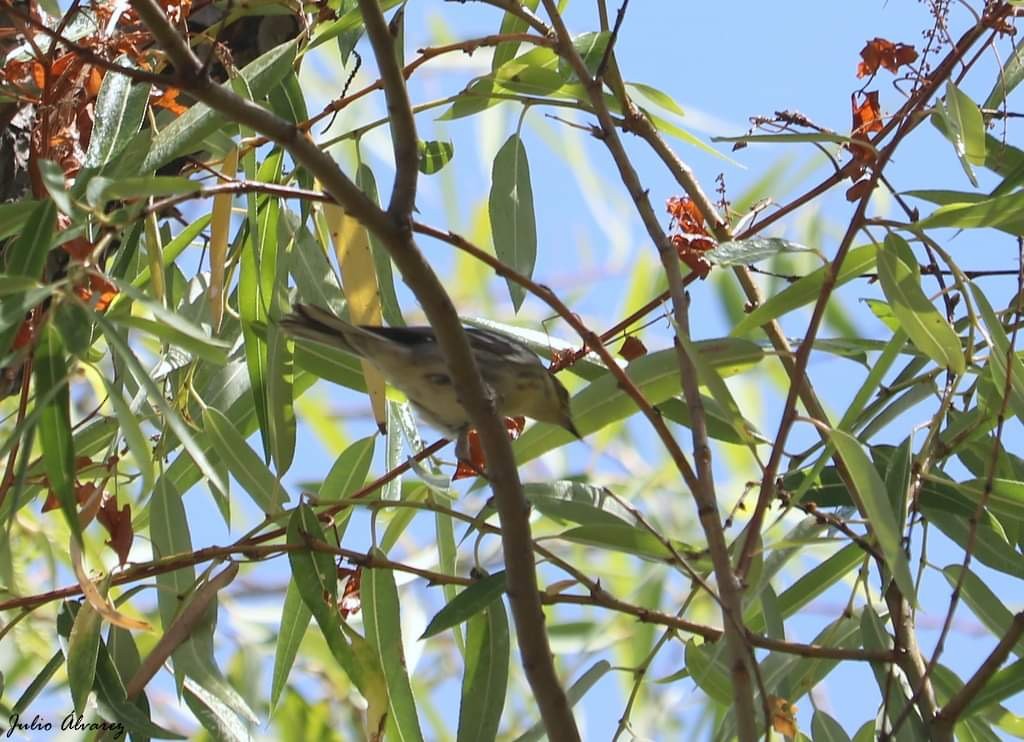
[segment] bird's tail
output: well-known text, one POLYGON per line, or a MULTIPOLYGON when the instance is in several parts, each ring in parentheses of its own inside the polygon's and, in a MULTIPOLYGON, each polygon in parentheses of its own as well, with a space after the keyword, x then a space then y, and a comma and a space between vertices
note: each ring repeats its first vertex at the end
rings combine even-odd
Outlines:
POLYGON ((347 352, 357 356, 361 356, 349 339, 350 333, 358 332, 357 328, 324 309, 309 304, 295 304, 292 312, 279 320, 279 326, 292 336, 305 339, 347 352))

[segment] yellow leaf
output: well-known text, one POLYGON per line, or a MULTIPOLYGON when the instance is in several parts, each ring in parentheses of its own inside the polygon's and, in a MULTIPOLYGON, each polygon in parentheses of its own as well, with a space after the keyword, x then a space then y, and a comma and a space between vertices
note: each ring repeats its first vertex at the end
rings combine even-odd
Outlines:
MULTIPOLYGON (((350 320, 355 324, 382 325, 382 311, 375 267, 366 229, 354 219, 348 216, 341 207, 333 204, 324 204, 322 209, 341 272, 342 284, 346 297, 350 320)), ((373 366, 363 361, 363 370, 374 416, 379 428, 383 429, 386 422, 386 403, 384 379, 373 366)))

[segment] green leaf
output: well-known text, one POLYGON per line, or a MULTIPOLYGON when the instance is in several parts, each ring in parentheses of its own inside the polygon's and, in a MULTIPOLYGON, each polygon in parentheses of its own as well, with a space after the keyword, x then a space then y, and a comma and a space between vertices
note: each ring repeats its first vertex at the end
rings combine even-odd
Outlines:
POLYGON ((811 727, 814 742, 850 742, 850 738, 842 727, 837 721, 827 714, 820 710, 815 710, 812 720, 811 727))
POLYGON ((685 111, 671 96, 656 88, 643 83, 633 82, 625 82, 626 89, 631 89, 639 94, 651 102, 670 112, 682 117, 685 115, 685 111))
POLYGON ((283 606, 275 650, 275 656, 272 674, 272 684, 270 702, 271 711, 277 706, 281 693, 287 686, 287 681, 296 656, 305 636, 312 614, 302 597, 294 578, 289 581, 283 606))
POLYGON ((890 233, 885 238, 883 250, 878 255, 879 279, 884 293, 903 330, 917 348, 943 368, 948 368, 959 374, 964 373, 966 366, 960 340, 954 329, 932 304, 922 290, 920 269, 908 243, 897 235, 890 233))
POLYGON ((296 438, 296 424, 293 406, 294 378, 295 372, 293 351, 286 335, 275 327, 270 333, 268 345, 268 363, 269 377, 267 389, 267 401, 270 429, 268 435, 272 459, 279 477, 289 470, 294 458, 296 438))
MULTIPOLYGON (((1024 557, 1009 542, 1002 526, 989 512, 985 511, 974 525, 974 536, 971 545, 973 559, 994 569, 1024 580, 1024 557)), ((956 544, 966 550, 971 529, 971 524, 961 516, 930 506, 922 502, 921 509, 928 521, 934 525, 956 544)))
POLYGON ((418 140, 417 145, 419 159, 418 168, 424 175, 431 175, 441 170, 454 157, 454 144, 450 141, 428 141, 418 140))
POLYGON ((950 80, 947 84, 945 97, 938 110, 947 122, 956 154, 965 172, 973 185, 977 188, 978 184, 971 165, 983 165, 986 159, 985 146, 985 123, 979 107, 950 80))
POLYGON ((543 515, 560 523, 570 522, 582 525, 623 525, 631 527, 632 517, 628 511, 616 501, 606 489, 581 482, 566 480, 544 483, 527 483, 523 485, 524 495, 533 507, 543 515))
MULTIPOLYGON (((1002 637, 1007 633, 1014 619, 1013 614, 1003 603, 992 589, 971 570, 965 572, 961 564, 954 564, 943 568, 942 573, 950 585, 955 588, 962 576, 961 589, 961 597, 975 615, 995 637, 1002 637)), ((1024 656, 1024 639, 1018 639, 1012 650, 1019 657, 1024 656)))
MULTIPOLYGON (((573 397, 571 404, 572 416, 578 430, 586 435, 639 412, 637 405, 620 386, 618 380, 607 371, 602 371, 598 377, 573 397)), ((675 348, 647 354, 625 366, 625 372, 652 405, 661 405, 682 391, 675 348)), ((757 363, 764 358, 764 350, 754 342, 736 338, 721 338, 694 343, 695 352, 700 353, 705 361, 723 377, 757 363)), ((572 440, 571 434, 556 426, 544 424, 534 424, 512 445, 518 461, 524 463, 556 447, 572 440)), ((729 420, 728 414, 713 400, 704 399, 709 417, 714 415, 717 422, 729 420)))
POLYGON ((207 407, 203 412, 203 428, 220 459, 226 463, 230 472, 257 506, 267 515, 272 515, 280 512, 282 505, 288 501, 289 497, 280 482, 247 444, 245 440, 224 413, 215 408, 207 407))
POLYGON ((473 742, 496 739, 507 692, 511 648, 508 620, 503 602, 499 600, 491 603, 483 612, 470 618, 466 635, 465 668, 462 681, 457 738, 457 742, 473 742))
POLYGON ((995 228, 1014 235, 1024 232, 1024 190, 976 201, 965 201, 941 206, 917 223, 918 229, 930 229, 938 227, 969 228, 995 228))
POLYGON ((93 688, 96 675, 97 656, 100 644, 100 632, 102 621, 99 615, 87 601, 79 607, 69 638, 67 663, 68 681, 75 711, 78 715, 84 713, 88 697, 93 688))
POLYGON ((52 204, 49 199, 38 201, 28 198, 24 198, 16 202, 0 204, 0 239, 22 234, 26 224, 38 207, 42 204, 52 204))
MULTIPOLYGON (((41 279, 56 220, 56 209, 52 200, 39 202, 29 215, 22 230, 12 243, 5 246, 4 255, 3 272, 9 276, 23 277, 37 281, 41 279)), ((9 302, 5 300, 0 306, 0 316, 12 324, 0 333, 0 357, 6 354, 24 317, 23 311, 19 319, 17 312, 11 317, 12 309, 8 307, 9 302)))
POLYGON ((1010 341, 1005 328, 993 310, 983 290, 972 281, 970 288, 978 311, 984 324, 990 346, 989 365, 998 389, 1008 391, 1007 400, 1010 409, 1020 420, 1024 421, 1024 366, 1017 354, 1012 352, 1010 341), (1006 384, 1009 379, 1008 390, 1006 384))
MULTIPOLYGON (((295 548, 288 553, 294 583, 303 601, 319 625, 324 638, 335 660, 356 686, 365 692, 364 673, 349 642, 343 634, 336 605, 337 595, 337 571, 331 554, 307 549, 295 548)), ((312 541, 328 542, 313 510, 304 504, 294 510, 287 524, 286 543, 294 547, 305 547, 312 541)))
POLYGON ((724 642, 702 642, 696 639, 690 639, 685 646, 685 659, 687 671, 699 688, 716 702, 726 706, 732 705, 733 700, 732 685, 727 667, 727 658, 725 654, 724 642))
MULTIPOLYGON (((101 168, 122 152, 133 136, 139 131, 147 106, 151 86, 146 83, 135 84, 128 76, 109 71, 104 77, 95 104, 92 134, 83 164, 84 168, 101 168)), ((123 56, 115 60, 120 64, 125 64, 129 61, 123 56)))
POLYGON ((887 567, 905 598, 913 604, 915 600, 914 584, 906 555, 902 548, 900 527, 893 511, 885 484, 859 442, 852 435, 833 428, 830 432, 831 439, 848 470, 854 487, 858 508, 866 517, 878 544, 887 567))
POLYGON ((339 455, 318 491, 318 500, 323 503, 335 502, 347 498, 360 489, 365 483, 373 457, 376 436, 369 436, 353 443, 339 455))
MULTIPOLYGON (((422 739, 417 716, 416 706, 405 664, 402 642, 399 598, 392 570, 379 568, 363 569, 361 585, 362 613, 366 631, 366 640, 373 649, 376 659, 384 674, 388 699, 388 729, 395 731, 394 739, 415 742, 422 739)), ((370 553, 378 557, 385 556, 378 549, 370 553)))
POLYGON ((211 363, 223 365, 227 364, 230 343, 203 334, 184 331, 179 327, 170 325, 162 321, 157 321, 135 315, 117 314, 110 317, 116 324, 143 332, 163 342, 180 349, 195 357, 211 363))
MULTIPOLYGON (((520 45, 518 41, 507 41, 499 44, 495 47, 491 65, 492 72, 496 71, 505 63, 514 58, 520 45)), ((513 13, 505 12, 500 27, 499 34, 503 36, 526 32, 528 28, 527 22, 513 13)), ((536 10, 540 0, 525 0, 521 4, 523 8, 532 12, 536 10)))
POLYGON ((772 237, 754 237, 744 240, 723 242, 703 255, 712 263, 722 266, 753 264, 762 260, 780 255, 804 252, 814 252, 811 248, 782 238, 772 237))
MULTIPOLYGON (((576 543, 595 546, 631 554, 647 559, 665 562, 673 561, 675 557, 669 547, 648 531, 628 524, 602 524, 579 526, 560 533, 559 538, 576 543)), ((707 563, 707 556, 685 543, 672 540, 671 545, 676 554, 688 562, 692 568, 700 571, 707 563)))
POLYGON ((1024 659, 1019 659, 995 672, 989 680, 967 707, 965 714, 970 715, 980 713, 993 705, 1016 696, 1024 690, 1024 659))
MULTIPOLYGON (((532 276, 536 259, 537 241, 532 189, 528 162, 525 148, 518 134, 513 134, 499 150, 494 160, 488 210, 496 255, 502 262, 528 278, 532 276)), ((525 288, 508 279, 508 285, 514 308, 518 311, 525 297, 525 288)))
POLYGON ((421 636, 421 640, 434 636, 473 617, 494 603, 506 590, 506 575, 504 570, 482 578, 465 589, 443 607, 431 620, 421 636))
POLYGON ((68 386, 69 360, 65 353, 62 338, 52 324, 47 323, 42 329, 34 357, 35 388, 37 404, 43 404, 38 430, 41 445, 44 469, 49 487, 56 496, 73 537, 78 543, 82 544, 82 533, 78 516, 75 492, 75 452, 72 437, 70 417, 70 398, 68 386))
MULTIPOLYGON (((383 318, 389 326, 404 326, 405 324, 395 290, 393 269, 390 255, 372 231, 367 231, 376 272, 383 318)), ((356 174, 356 182, 359 187, 374 204, 380 204, 377 187, 373 172, 364 162, 358 168, 356 174)), ((322 305, 327 302, 318 302, 322 305)))
MULTIPOLYGON (((820 294, 826 274, 830 270, 830 266, 823 266, 790 285, 750 313, 733 328, 731 335, 735 337, 741 336, 793 310, 813 302, 820 294)), ((837 288, 874 267, 878 249, 872 244, 850 250, 843 262, 835 284, 837 288)))
MULTIPOLYGON (((804 574, 780 594, 778 600, 779 612, 783 618, 790 617, 858 567, 864 560, 864 553, 857 544, 848 544, 804 574)), ((764 616, 758 604, 752 603, 745 616, 745 622, 752 631, 763 631, 766 625, 764 616)))
POLYGON ((90 179, 86 188, 86 202, 95 207, 101 207, 113 200, 131 200, 155 197, 179 195, 199 192, 202 184, 188 178, 173 176, 148 176, 112 178, 97 176, 90 179))
POLYGON ((66 179, 63 169, 56 163, 51 160, 39 159, 37 163, 42 184, 59 211, 63 214, 71 216, 74 209, 72 205, 71 198, 66 186, 66 179))
POLYGON ((134 413, 122 396, 122 389, 101 373, 100 378, 103 383, 119 424, 121 432, 142 477, 142 485, 141 494, 145 495, 149 493, 155 481, 155 473, 152 452, 139 423, 138 415, 134 413))
POLYGON ((991 91, 981 107, 985 109, 995 109, 1001 106, 1009 94, 1024 78, 1024 38, 1017 43, 1012 53, 1004 63, 1001 73, 995 75, 995 82, 991 91))
MULTIPOLYGON (((605 660, 599 660, 586 670, 580 678, 569 687, 566 692, 571 707, 584 697, 587 692, 606 674, 612 669, 611 664, 605 660)), ((517 738, 513 742, 538 742, 544 738, 544 727, 542 722, 538 722, 525 733, 517 738)))
MULTIPOLYGON (((909 704, 909 699, 913 692, 905 676, 890 664, 871 661, 871 667, 883 699, 881 707, 887 710, 887 721, 882 722, 887 730, 891 730, 895 720, 902 717, 909 704)), ((892 651, 893 642, 879 617, 869 604, 862 608, 861 621, 861 634, 862 644, 865 649, 872 650, 892 651)), ((889 738, 902 742, 912 742, 929 738, 919 715, 914 707, 911 707, 901 728, 889 738)))
MULTIPOLYGON (((211 109, 204 104, 196 103, 155 135, 148 152, 136 172, 149 173, 199 146, 203 139, 227 125, 227 121, 222 114, 211 109)), ((291 71, 296 56, 296 42, 292 41, 278 46, 266 52, 241 70, 241 76, 251 92, 253 100, 260 100, 291 71)), ((231 83, 226 83, 223 88, 232 89, 231 83)))

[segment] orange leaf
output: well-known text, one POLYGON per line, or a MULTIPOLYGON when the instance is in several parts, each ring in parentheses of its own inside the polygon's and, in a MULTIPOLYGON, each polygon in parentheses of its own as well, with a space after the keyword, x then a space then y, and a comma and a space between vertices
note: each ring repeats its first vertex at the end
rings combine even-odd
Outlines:
POLYGON ((798 709, 797 706, 780 697, 774 696, 769 696, 769 704, 772 715, 772 725, 774 730, 788 737, 795 737, 797 733, 796 714, 798 709))
POLYGON ((625 338, 622 346, 619 351, 619 355, 628 361, 632 361, 647 354, 648 350, 640 339, 632 335, 625 338))
MULTIPOLYGON (((479 476, 486 466, 486 461, 478 434, 475 430, 471 430, 466 434, 470 460, 466 461, 459 460, 452 481, 479 476)), ((525 417, 506 417, 504 421, 510 440, 516 440, 525 427, 525 417)))
POLYGON ((914 46, 901 43, 896 43, 877 37, 867 43, 860 53, 862 60, 858 65, 857 78, 873 75, 882 67, 895 74, 900 66, 908 65, 915 61, 918 55, 914 46))
POLYGON ((105 543, 113 549, 118 556, 119 564, 125 566, 133 541, 134 535, 131 520, 131 507, 127 502, 121 509, 117 508, 116 496, 105 497, 96 517, 102 526, 107 530, 111 537, 105 543))
MULTIPOLYGON (((89 482, 84 484, 76 483, 75 492, 75 498, 78 505, 84 505, 95 491, 96 487, 95 483, 89 482)), ((40 512, 47 512, 56 509, 60 506, 56 494, 50 489, 40 512)))
POLYGON ((460 479, 475 477, 485 468, 485 459, 478 433, 474 430, 466 432, 469 455, 469 461, 458 460, 456 471, 451 479, 454 481, 460 479))
POLYGON ((170 87, 151 102, 152 106, 166 109, 171 111, 176 115, 181 115, 188 109, 178 102, 177 98, 180 92, 177 88, 170 87))

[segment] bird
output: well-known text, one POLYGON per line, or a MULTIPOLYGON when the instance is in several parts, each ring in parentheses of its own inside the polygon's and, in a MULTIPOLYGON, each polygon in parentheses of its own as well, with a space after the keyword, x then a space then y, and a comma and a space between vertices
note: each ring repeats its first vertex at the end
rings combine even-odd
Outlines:
MULTIPOLYGON (((341 350, 365 360, 377 368, 388 383, 403 392, 423 419, 447 437, 459 441, 456 452, 464 460, 469 449, 466 437, 472 422, 453 383, 434 331, 430 326, 395 327, 352 324, 315 305, 298 303, 277 324, 289 335, 341 350)), ((542 363, 539 357, 518 339, 493 329, 464 328, 483 380, 492 393, 498 414, 507 417, 522 416, 556 425, 582 439, 571 418, 569 393, 563 385, 542 363)))

